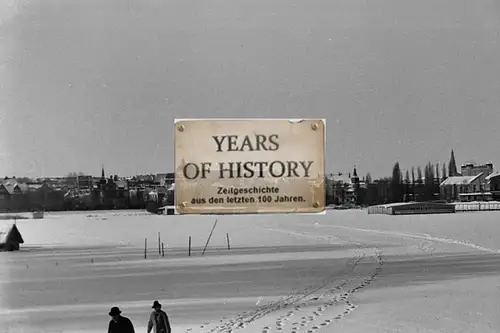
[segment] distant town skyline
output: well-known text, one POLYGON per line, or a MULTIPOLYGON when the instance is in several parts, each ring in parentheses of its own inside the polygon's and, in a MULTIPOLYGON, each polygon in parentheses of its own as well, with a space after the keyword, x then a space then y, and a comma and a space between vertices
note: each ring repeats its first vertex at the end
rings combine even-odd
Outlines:
POLYGON ((386 0, 378 2, 312 0, 307 2, 247 0, 228 2, 187 2, 179 0, 160 2, 136 2, 117 0, 90 0, 78 2, 56 1, 19 1, 14 5, 0 4, 0 176, 36 177, 63 176, 70 172, 99 175, 103 163, 107 174, 128 175, 174 172, 173 123, 175 118, 236 118, 240 117, 305 118, 325 118, 327 122, 326 173, 350 172, 356 164, 360 178, 370 172, 373 178, 390 176, 393 164, 398 161, 404 170, 430 163, 448 163, 453 148, 458 166, 469 160, 500 165, 500 153, 497 138, 500 133, 500 52, 498 11, 486 0, 475 1, 473 11, 470 2, 459 0, 400 2, 386 0))

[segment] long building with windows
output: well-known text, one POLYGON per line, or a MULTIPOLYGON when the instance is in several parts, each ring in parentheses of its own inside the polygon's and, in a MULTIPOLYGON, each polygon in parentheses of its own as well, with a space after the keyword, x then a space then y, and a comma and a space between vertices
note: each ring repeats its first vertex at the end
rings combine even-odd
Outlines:
POLYGON ((496 196, 491 192, 492 185, 495 186, 495 177, 493 176, 493 164, 489 162, 485 164, 478 165, 471 162, 461 165, 461 175, 449 177, 440 184, 441 198, 448 201, 487 201, 494 200, 496 196))

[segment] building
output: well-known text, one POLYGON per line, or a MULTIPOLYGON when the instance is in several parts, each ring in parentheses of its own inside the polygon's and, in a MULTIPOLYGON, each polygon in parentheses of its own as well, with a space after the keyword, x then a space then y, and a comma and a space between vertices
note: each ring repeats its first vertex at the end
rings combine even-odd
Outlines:
POLYGON ((93 209, 93 195, 91 189, 83 189, 75 188, 67 191, 64 195, 64 201, 65 199, 64 207, 71 209, 93 209))
POLYGON ((28 190, 26 194, 28 204, 30 209, 39 210, 61 210, 63 206, 64 202, 64 198, 67 191, 65 188, 59 188, 54 186, 47 182, 40 184, 28 184, 28 190))
POLYGON ((493 172, 493 164, 490 162, 480 165, 478 165, 472 162, 468 162, 461 166, 461 175, 463 176, 478 177, 477 181, 480 185, 475 187, 473 191, 468 193, 460 193, 461 201, 483 201, 492 200, 492 195, 487 188, 488 178, 493 172))
POLYGON ((124 209, 128 207, 129 203, 129 189, 128 182, 125 180, 117 180, 113 182, 115 194, 114 204, 114 208, 120 209, 124 209))
POLYGON ((96 187, 95 185, 92 194, 92 201, 95 207, 101 209, 124 209, 128 207, 129 203, 129 185, 128 181, 119 179, 117 175, 112 175, 108 177, 105 176, 104 165, 101 171, 101 176, 96 187))
POLYGON ((16 225, 14 224, 4 225, 0 230, 0 249, 4 251, 18 251, 20 248, 20 244, 25 243, 16 225))
POLYGON ((375 214, 398 215, 430 214, 449 213, 455 213, 456 209, 454 204, 439 203, 433 202, 413 202, 405 203, 397 202, 399 203, 394 203, 382 205, 372 206, 368 208, 368 214, 375 214))
POLYGON ((485 190, 490 193, 491 193, 491 198, 494 200, 500 201, 500 172, 496 172, 489 175, 485 178, 486 180, 486 186, 485 190))
POLYGON ((457 176, 449 177, 440 184, 440 190, 441 198, 447 201, 474 201, 491 200, 491 193, 486 192, 482 182, 483 176, 483 172, 473 176, 457 176))
POLYGON ((481 165, 475 165, 474 163, 470 162, 461 166, 461 175, 464 176, 476 176, 480 174, 481 174, 481 183, 485 184, 485 178, 491 174, 493 173, 493 165, 491 162, 481 165))
POLYGON ((93 187, 94 180, 92 179, 95 177, 88 175, 79 175, 81 176, 77 176, 76 181, 77 188, 82 189, 92 189, 93 187))
POLYGON ((27 192, 28 187, 26 184, 18 183, 15 178, 9 178, 0 181, 0 211, 9 211, 20 210, 25 204, 25 200, 24 193, 27 192))
POLYGON ((175 174, 173 173, 159 173, 155 175, 155 178, 154 183, 157 185, 165 187, 169 187, 171 184, 175 182, 175 174))
POLYGON ((357 174, 356 166, 354 166, 353 174, 351 178, 351 181, 354 199, 354 203, 359 204, 360 195, 360 189, 361 183, 360 185, 360 180, 357 174))
POLYGON ((356 168, 354 168, 353 175, 349 174, 339 173, 334 174, 330 173, 325 176, 325 181, 327 200, 327 204, 343 205, 349 203, 354 204, 357 202, 357 198, 361 184, 359 177, 358 177, 356 168))
POLYGON ((495 186, 496 182, 495 177, 493 176, 493 164, 490 162, 479 165, 472 162, 467 162, 462 165, 460 174, 449 177, 440 183, 440 190, 441 198, 448 201, 487 201, 493 199, 493 195, 490 189, 495 186))

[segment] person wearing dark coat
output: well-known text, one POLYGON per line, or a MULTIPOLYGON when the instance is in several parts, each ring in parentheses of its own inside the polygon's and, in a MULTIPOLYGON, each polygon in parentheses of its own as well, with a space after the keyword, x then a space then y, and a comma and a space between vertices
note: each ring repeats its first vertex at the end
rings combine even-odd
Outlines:
POLYGON ((153 329, 153 333, 171 333, 171 328, 168 316, 165 312, 161 310, 162 305, 158 301, 154 301, 152 308, 154 309, 150 315, 148 324, 147 333, 150 333, 153 329))
POLYGON ((130 319, 121 315, 121 310, 117 307, 112 307, 108 315, 112 317, 109 323, 108 329, 108 333, 135 333, 134 327, 130 319))

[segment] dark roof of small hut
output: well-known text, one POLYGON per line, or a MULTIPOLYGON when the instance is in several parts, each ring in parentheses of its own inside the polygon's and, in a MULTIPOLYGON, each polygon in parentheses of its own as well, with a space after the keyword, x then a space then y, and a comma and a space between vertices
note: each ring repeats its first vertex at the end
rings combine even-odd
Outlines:
POLYGON ((7 244, 5 243, 12 242, 21 244, 25 243, 20 232, 15 224, 8 224, 10 225, 5 225, 0 228, 0 245, 7 244))

